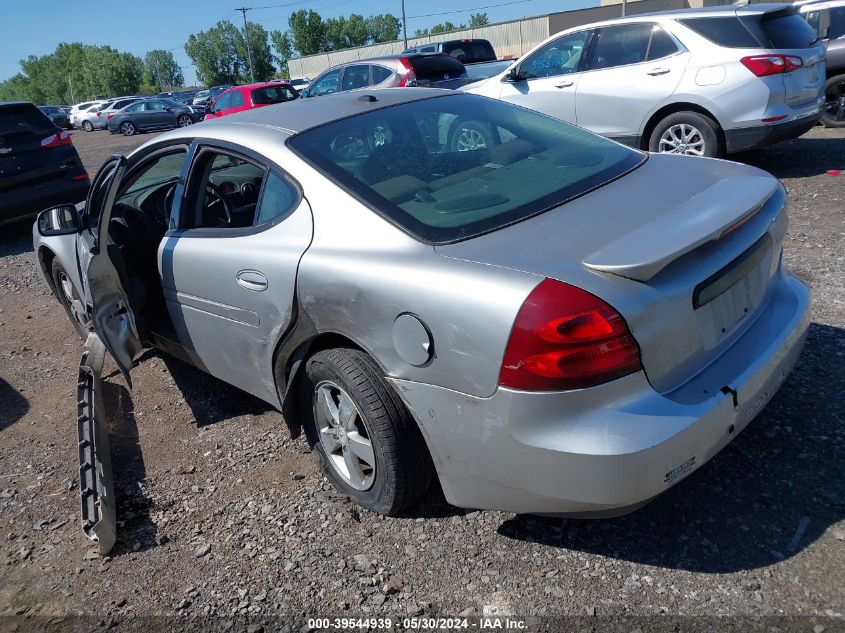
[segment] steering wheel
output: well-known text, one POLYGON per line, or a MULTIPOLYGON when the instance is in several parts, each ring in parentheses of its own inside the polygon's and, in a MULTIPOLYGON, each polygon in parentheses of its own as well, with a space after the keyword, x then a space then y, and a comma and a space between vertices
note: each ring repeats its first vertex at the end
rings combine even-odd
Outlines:
MULTIPOLYGON (((232 215, 231 208, 222 193, 216 185, 210 181, 208 181, 206 186, 207 192, 211 194, 212 200, 206 204, 206 208, 210 210, 216 205, 221 205, 225 215, 225 220, 228 224, 232 224, 232 215)), ((218 213, 218 217, 222 218, 218 213)))

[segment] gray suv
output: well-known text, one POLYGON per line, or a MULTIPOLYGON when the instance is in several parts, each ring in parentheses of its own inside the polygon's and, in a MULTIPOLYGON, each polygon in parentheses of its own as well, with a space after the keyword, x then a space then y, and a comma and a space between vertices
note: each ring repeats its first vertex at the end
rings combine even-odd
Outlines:
MULTIPOLYGON (((755 148, 801 135, 817 123, 821 115, 825 77, 825 49, 822 42, 791 5, 758 4, 749 6, 671 11, 603 21, 566 30, 541 43, 499 75, 471 85, 465 90, 532 108, 612 138, 650 151, 713 156, 755 148)), ((475 126, 488 144, 496 142, 494 131, 475 126)))
POLYGON ((825 96, 825 103, 821 120, 826 127, 845 127, 845 0, 808 0, 810 1, 797 3, 800 15, 804 17, 817 34, 827 45, 825 96))

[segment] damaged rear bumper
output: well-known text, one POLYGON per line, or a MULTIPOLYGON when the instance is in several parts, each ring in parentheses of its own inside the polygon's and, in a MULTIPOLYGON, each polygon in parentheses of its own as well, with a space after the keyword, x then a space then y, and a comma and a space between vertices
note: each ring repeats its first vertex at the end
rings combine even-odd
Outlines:
POLYGON ((82 529, 88 538, 98 543, 101 555, 106 555, 116 542, 116 515, 109 440, 102 394, 101 376, 106 350, 101 340, 94 332, 88 336, 79 367, 77 390, 77 419, 82 529))

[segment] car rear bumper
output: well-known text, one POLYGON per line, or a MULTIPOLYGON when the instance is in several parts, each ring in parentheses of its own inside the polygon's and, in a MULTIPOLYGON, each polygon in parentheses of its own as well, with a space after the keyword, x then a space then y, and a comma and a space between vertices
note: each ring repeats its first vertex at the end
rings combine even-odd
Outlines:
POLYGON ((724 130, 727 152, 731 153, 758 148, 765 147, 781 141, 797 138, 819 123, 821 115, 821 109, 810 114, 786 120, 782 122, 728 130, 724 130))
POLYGON ((35 215, 44 209, 60 204, 67 203, 75 204, 85 199, 90 185, 89 177, 79 180, 74 180, 68 175, 61 178, 42 181, 35 185, 20 185, 0 194, 0 224, 24 219, 35 215))
POLYGON ((779 274, 768 303, 749 330, 717 361, 685 387, 666 395, 655 392, 642 372, 590 389, 558 393, 528 393, 499 388, 491 398, 479 398, 438 387, 396 379, 392 381, 419 423, 431 451, 446 498, 457 506, 527 513, 601 517, 623 514, 639 507, 695 471, 732 440, 756 416, 781 385, 801 353, 808 325, 809 290, 790 275, 779 274), (710 385, 709 394, 702 394, 702 384, 710 385))

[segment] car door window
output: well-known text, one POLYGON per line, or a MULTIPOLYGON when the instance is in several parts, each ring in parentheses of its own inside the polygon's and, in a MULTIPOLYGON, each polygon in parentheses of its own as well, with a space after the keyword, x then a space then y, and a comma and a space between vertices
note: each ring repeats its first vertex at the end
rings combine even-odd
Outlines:
POLYGON ((520 76, 524 79, 533 79, 573 73, 577 71, 583 54, 589 31, 583 31, 561 37, 548 43, 526 58, 520 65, 519 70, 520 76))
POLYGON ((592 57, 591 69, 602 69, 638 63, 645 61, 647 56, 652 30, 655 25, 644 23, 602 28, 598 34, 598 42, 592 57))
POLYGON ((153 111, 157 112, 166 110, 168 106, 164 103, 160 101, 147 102, 147 111, 153 111))
POLYGON ((244 97, 240 91, 235 91, 230 93, 230 102, 228 107, 232 108, 235 107, 240 107, 245 105, 244 97))
POLYGON ((373 85, 377 85, 387 80, 393 75, 393 71, 385 67, 377 65, 371 66, 372 80, 373 85))
POLYGON ((125 242, 137 241, 145 236, 160 239, 160 233, 168 227, 177 184, 183 168, 187 153, 185 148, 181 147, 157 155, 129 172, 120 184, 112 212, 112 222, 118 232, 122 229, 129 230, 125 242))
POLYGON ((369 65, 364 64, 362 65, 353 65, 344 68, 341 91, 351 90, 368 86, 370 81, 369 65))
POLYGON ((268 176, 261 196, 255 220, 255 226, 270 222, 286 215, 294 209, 299 200, 299 192, 292 183, 272 171, 268 176))
POLYGON ((241 156, 221 151, 207 149, 200 152, 191 173, 186 208, 188 212, 183 219, 181 229, 241 229, 252 226, 256 218, 256 209, 260 192, 266 176, 266 168, 241 156))
POLYGON ((837 39, 845 35, 845 7, 841 6, 829 8, 829 26, 827 36, 831 39, 837 39))
POLYGON ((215 103, 214 107, 214 111, 217 112, 227 109, 231 106, 231 93, 225 93, 219 97, 215 103))
POLYGON ((663 58, 679 52, 679 47, 675 40, 662 28, 655 24, 651 30, 649 43, 646 56, 646 61, 651 61, 663 58))
POLYGON ((128 112, 135 113, 144 111, 145 105, 143 102, 140 102, 127 107, 125 111, 128 112))
POLYGON ((338 88, 340 73, 340 69, 336 69, 328 72, 314 84, 314 87, 308 91, 311 96, 320 96, 337 92, 338 88))

